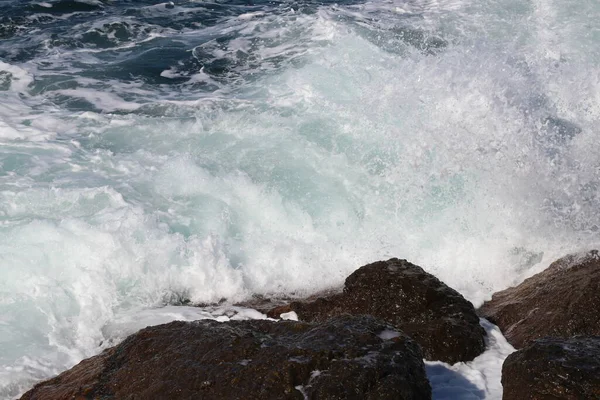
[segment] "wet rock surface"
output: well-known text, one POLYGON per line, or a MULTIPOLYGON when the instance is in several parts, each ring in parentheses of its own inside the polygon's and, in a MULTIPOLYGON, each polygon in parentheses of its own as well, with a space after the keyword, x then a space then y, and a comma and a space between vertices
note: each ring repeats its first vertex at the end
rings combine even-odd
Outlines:
POLYGON ((317 324, 287 321, 274 322, 266 320, 234 321, 223 323, 214 321, 178 322, 146 328, 131 336, 119 345, 82 362, 73 368, 50 380, 39 384, 24 395, 21 399, 92 399, 329 399, 431 399, 431 390, 426 375, 419 346, 412 340, 386 323, 369 316, 342 316, 317 324))
POLYGON ((566 256, 553 263, 544 271, 526 280, 522 284, 494 294, 491 300, 485 303, 479 310, 480 315, 497 325, 511 344, 517 348, 522 348, 535 339, 548 336, 566 338, 578 335, 600 335, 600 263, 600 257, 597 250, 582 254, 566 256))
POLYGON ((421 268, 407 261, 393 258, 387 261, 377 262, 361 267, 346 279, 343 292, 322 297, 312 301, 296 301, 284 306, 275 307, 266 314, 277 319, 282 313, 295 311, 301 321, 324 321, 334 316, 346 314, 358 315, 365 314, 374 316, 392 324, 413 338, 422 348, 426 359, 455 363, 461 361, 470 361, 483 352, 485 348, 485 330, 480 326, 478 317, 471 303, 461 295, 421 268))
POLYGON ((569 400, 592 399, 600 399, 600 336, 580 337, 567 339, 553 338, 548 338, 536 340, 523 349, 511 354, 504 362, 502 371, 503 399, 508 400, 543 399, 560 399, 569 400))

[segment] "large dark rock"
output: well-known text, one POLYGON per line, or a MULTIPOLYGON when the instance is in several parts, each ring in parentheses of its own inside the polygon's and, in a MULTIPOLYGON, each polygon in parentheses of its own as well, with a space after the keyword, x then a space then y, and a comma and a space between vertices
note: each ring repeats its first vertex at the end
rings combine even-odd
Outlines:
POLYGON ((117 346, 84 361, 53 379, 39 384, 23 396, 23 400, 44 399, 234 399, 431 399, 431 390, 426 375, 419 346, 406 335, 393 331, 393 327, 370 316, 344 316, 319 324, 285 321, 275 322, 264 320, 220 322, 212 321, 176 322, 144 329, 117 346))
POLYGON ((499 327, 509 342, 516 348, 521 348, 535 339, 548 336, 568 338, 577 335, 600 335, 600 263, 600 258, 596 250, 583 254, 567 256, 553 263, 544 271, 526 280, 518 286, 497 293, 479 309, 479 313, 499 327))
POLYGON ((600 399, 600 337, 578 337, 569 339, 547 338, 536 340, 523 349, 511 354, 504 362, 502 370, 503 400, 549 399, 575 400, 592 399, 600 399))
POLYGON ((480 326, 478 317, 471 303, 461 295, 421 268, 406 261, 393 258, 387 261, 381 261, 361 267, 347 278, 342 293, 333 294, 309 302, 297 301, 285 306, 277 307, 268 312, 269 317, 277 317, 283 312, 295 311, 301 320, 310 321, 323 321, 333 316, 344 314, 368 314, 389 322, 410 336, 421 345, 426 359, 453 363, 472 360, 485 350, 485 330, 480 326))

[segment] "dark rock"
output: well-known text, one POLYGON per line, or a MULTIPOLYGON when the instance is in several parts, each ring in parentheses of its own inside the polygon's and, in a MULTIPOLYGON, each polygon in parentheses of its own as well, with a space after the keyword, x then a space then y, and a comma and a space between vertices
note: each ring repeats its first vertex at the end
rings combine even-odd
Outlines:
POLYGON ((309 302, 295 301, 286 306, 274 308, 266 314, 272 317, 277 317, 284 312, 295 311, 301 320, 310 321, 323 321, 333 316, 344 314, 369 314, 386 321, 392 324, 410 336, 421 345, 426 359, 453 363, 472 360, 485 350, 485 331, 481 326, 472 304, 461 295, 421 268, 404 260, 390 259, 361 267, 346 279, 343 292, 323 297, 309 302))
POLYGON ((479 309, 479 313, 499 327, 509 342, 516 348, 521 348, 535 339, 548 336, 566 338, 578 335, 600 335, 600 263, 600 258, 596 250, 584 254, 567 256, 553 263, 544 271, 526 280, 522 284, 497 293, 479 309))
POLYGON ((392 331, 393 327, 370 316, 344 316, 319 324, 286 321, 274 322, 266 320, 236 321, 221 323, 214 321, 178 322, 147 328, 131 336, 119 345, 82 362, 73 368, 50 380, 39 384, 23 396, 23 400, 88 398, 109 399, 380 399, 431 399, 431 390, 426 375, 419 346, 404 334, 392 331))
POLYGON ((502 370, 503 400, 550 399, 578 400, 583 399, 600 399, 600 336, 592 337, 578 337, 569 339, 547 338, 536 340, 523 349, 511 354, 504 362, 502 370))

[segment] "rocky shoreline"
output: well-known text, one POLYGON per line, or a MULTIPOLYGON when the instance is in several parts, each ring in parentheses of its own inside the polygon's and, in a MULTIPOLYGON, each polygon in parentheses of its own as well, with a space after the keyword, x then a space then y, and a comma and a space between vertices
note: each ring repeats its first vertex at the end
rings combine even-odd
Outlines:
POLYGON ((553 263, 544 271, 516 286, 497 293, 478 310, 459 293, 419 267, 405 260, 392 259, 363 266, 349 276, 341 290, 283 304, 264 301, 257 307, 270 318, 263 320, 217 322, 213 321, 176 322, 146 328, 130 336, 120 344, 84 361, 54 378, 36 385, 21 399, 361 399, 430 399, 433 393, 425 371, 424 359, 452 364, 471 361, 486 350, 486 335, 479 318, 485 318, 497 325, 507 339, 517 350, 505 360, 502 371, 503 399, 600 399, 600 258, 596 250, 587 253, 567 256, 553 263))

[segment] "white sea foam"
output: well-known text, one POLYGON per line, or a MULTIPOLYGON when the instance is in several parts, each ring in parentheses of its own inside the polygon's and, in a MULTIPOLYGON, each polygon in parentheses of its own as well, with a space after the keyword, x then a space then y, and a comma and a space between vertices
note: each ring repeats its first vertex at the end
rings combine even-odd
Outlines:
POLYGON ((23 93, 27 92, 27 88, 33 81, 33 76, 25 70, 17 66, 13 65, 0 61, 0 72, 7 72, 11 74, 11 80, 10 89, 13 91, 23 93))
POLYGON ((433 391, 433 400, 452 400, 456 399, 473 400, 479 399, 496 400, 502 399, 502 390, 501 379, 502 365, 507 356, 515 350, 506 340, 496 326, 482 319, 481 324, 487 331, 486 351, 471 362, 451 365, 440 362, 426 362, 426 369, 433 391))
POLYGON ((399 332, 391 330, 384 330, 378 335, 381 339, 385 340, 389 340, 400 336, 401 335, 399 332))
POLYGON ((174 321, 192 321, 209 319, 224 322, 231 320, 267 319, 266 315, 251 309, 240 307, 220 306, 200 308, 196 307, 180 306, 167 306, 163 307, 150 309, 134 309, 121 314, 102 327, 104 337, 110 338, 110 342, 106 343, 102 343, 102 347, 107 347, 124 339, 128 336, 148 326, 153 326, 174 321))
POLYGON ((294 311, 290 311, 290 312, 280 314, 280 318, 284 320, 287 320, 298 321, 298 316, 294 311))
MULTIPOLYGON (((113 49, 117 56, 102 48, 59 47, 45 32, 32 32, 32 39, 46 46, 47 56, 20 64, 0 63, 13 80, 0 94, 0 260, 0 333, 0 397, 14 396, 31 385, 99 351, 99 343, 113 343, 143 324, 206 316, 203 311, 160 309, 156 306, 188 300, 199 302, 238 301, 254 294, 306 294, 335 286, 360 265, 379 259, 401 257, 423 266, 478 305, 490 295, 538 271, 565 253, 598 245, 598 123, 600 115, 600 59, 594 37, 593 3, 532 2, 531 7, 508 0, 500 2, 379 2, 319 8, 308 14, 289 10, 225 17, 215 26, 188 26, 180 32, 150 24, 113 49), (196 69, 176 62, 146 79, 191 77, 188 82, 175 85, 145 83, 143 78, 83 77, 81 71, 130 60, 128 52, 173 36, 201 66, 196 69), (221 76, 203 65, 218 59, 228 66, 221 76), (559 136, 571 124, 581 130, 569 138, 559 136), (438 48, 427 48, 421 41, 439 37, 438 48), (214 85, 215 91, 201 92, 201 84, 214 85)), ((487 361, 454 368, 488 398, 498 398, 497 381, 486 369, 507 354, 491 342, 487 361)), ((200 11, 178 6, 175 11, 163 5, 139 11, 150 17, 200 11)), ((79 25, 76 37, 116 21, 112 16, 79 25)), ((224 321, 236 315, 211 316, 224 321)), ((18 47, 5 51, 13 58, 18 47)))

